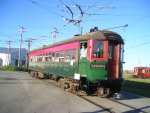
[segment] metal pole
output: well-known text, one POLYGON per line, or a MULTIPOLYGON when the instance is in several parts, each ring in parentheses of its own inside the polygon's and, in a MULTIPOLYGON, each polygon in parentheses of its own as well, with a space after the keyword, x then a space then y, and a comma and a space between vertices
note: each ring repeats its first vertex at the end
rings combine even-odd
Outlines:
POLYGON ((28 49, 27 53, 26 66, 26 67, 28 71, 29 63, 29 55, 28 57, 30 50, 30 45, 31 39, 28 39, 27 43, 28 41, 28 49))
POLYGON ((27 55, 26 58, 26 67, 28 71, 29 63, 29 55, 31 43, 34 39, 35 40, 37 39, 27 38, 29 39, 24 41, 28 43, 27 55))
POLYGON ((21 54, 22 41, 22 33, 26 31, 23 30, 26 28, 21 27, 21 30, 19 31, 20 33, 20 45, 19 50, 18 63, 18 68, 20 66, 21 54))
POLYGON ((10 45, 11 41, 7 41, 8 47, 8 56, 7 63, 9 67, 11 63, 10 52, 11 54, 10 49, 10 45))

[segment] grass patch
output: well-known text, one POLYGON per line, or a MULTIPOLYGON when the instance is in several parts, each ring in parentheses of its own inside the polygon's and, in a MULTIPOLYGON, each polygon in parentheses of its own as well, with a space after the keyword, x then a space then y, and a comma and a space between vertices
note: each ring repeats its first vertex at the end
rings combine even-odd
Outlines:
POLYGON ((5 70, 12 71, 26 71, 26 68, 22 67, 12 66, 0 66, 0 70, 7 71, 5 70))
POLYGON ((133 78, 130 76, 126 76, 125 79, 125 83, 123 87, 123 91, 124 91, 140 95, 147 97, 150 97, 150 78, 145 79, 139 78, 133 78))

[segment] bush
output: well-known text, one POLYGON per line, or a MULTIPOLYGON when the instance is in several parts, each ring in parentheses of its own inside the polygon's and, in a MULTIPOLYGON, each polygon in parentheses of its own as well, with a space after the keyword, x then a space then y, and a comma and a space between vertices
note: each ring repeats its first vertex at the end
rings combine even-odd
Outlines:
POLYGON ((23 67, 11 66, 0 66, 0 70, 7 71, 5 70, 14 71, 26 71, 27 69, 23 67))

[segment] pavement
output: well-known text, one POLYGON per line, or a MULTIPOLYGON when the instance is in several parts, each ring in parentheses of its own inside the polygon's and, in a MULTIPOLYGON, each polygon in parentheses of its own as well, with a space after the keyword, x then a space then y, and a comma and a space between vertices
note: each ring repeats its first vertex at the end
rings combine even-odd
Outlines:
POLYGON ((0 113, 92 113, 107 112, 100 108, 90 103, 85 100, 70 93, 62 89, 55 86, 31 77, 25 72, 2 71, 1 71, 0 72, 0 113))
POLYGON ((141 110, 145 112, 150 113, 150 98, 141 96, 139 95, 129 93, 125 92, 121 92, 120 95, 121 93, 121 99, 118 100, 119 102, 124 103, 128 105, 132 106, 141 110))

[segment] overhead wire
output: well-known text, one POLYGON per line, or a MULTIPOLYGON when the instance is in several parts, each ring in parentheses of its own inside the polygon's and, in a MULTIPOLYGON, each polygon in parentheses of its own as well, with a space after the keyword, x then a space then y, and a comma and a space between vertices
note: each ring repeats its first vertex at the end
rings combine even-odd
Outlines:
POLYGON ((134 40, 142 38, 145 38, 150 36, 150 34, 146 34, 148 35, 137 36, 139 37, 134 37, 130 39, 126 39, 126 41, 134 40))
MULTIPOLYGON (((112 0, 106 4, 107 5, 111 4, 111 3, 115 1, 113 0, 112 0)), ((106 7, 102 8, 101 8, 95 12, 98 12, 103 9, 106 7)), ((94 5, 98 2, 100 1, 98 0, 92 5, 94 5)), ((84 18, 87 18, 92 15, 88 15, 88 16, 84 18)), ((87 11, 86 9, 84 12, 84 14, 86 10, 87 11)), ((105 6, 105 5, 104 5, 104 6, 105 6)))
POLYGON ((66 18, 64 16, 48 8, 32 0, 26 0, 33 4, 38 6, 46 10, 51 12, 52 13, 57 15, 63 18, 66 18))
POLYGON ((150 44, 150 42, 145 42, 143 43, 129 47, 123 50, 125 50, 125 51, 129 49, 135 48, 143 45, 150 44))
MULTIPOLYGON (((32 0, 27 0, 36 5, 40 6, 41 8, 43 8, 63 18, 65 18, 63 15, 59 14, 52 10, 49 9, 50 9, 36 2, 32 1, 32 0)), ((117 15, 117 14, 99 14, 99 15, 105 15, 106 16, 106 15, 111 15, 111 16, 139 16, 139 15, 117 15)), ((71 14, 71 18, 73 18, 73 13, 69 6, 65 5, 67 9, 70 11, 71 14)), ((106 5, 110 4, 115 1, 114 0, 112 0, 109 2, 106 5)), ((93 5, 95 5, 96 3, 99 2, 99 0, 96 0, 93 5)), ((88 11, 90 8, 87 9, 83 11, 86 14, 85 11, 88 11)), ((144 44, 147 44, 147 43, 142 43, 142 44, 136 46, 139 46, 144 44)), ((100 11, 101 9, 97 11, 100 11)), ((61 0, 60 1, 62 2, 61 0)), ((74 1, 72 0, 74 2, 74 1)), ((132 47, 132 48, 134 48, 132 47)), ((103 8, 102 8, 103 9, 103 8)), ((143 17, 142 17, 143 18, 143 17)), ((141 18, 140 18, 141 19, 141 18)), ((149 42, 148 42, 149 43, 149 42)), ((128 49, 128 48, 127 49, 128 49)))
MULTIPOLYGON (((91 6, 93 6, 99 2, 100 2, 100 0, 96 0, 91 6)), ((91 8, 88 8, 83 11, 84 12, 90 9, 91 8)))

